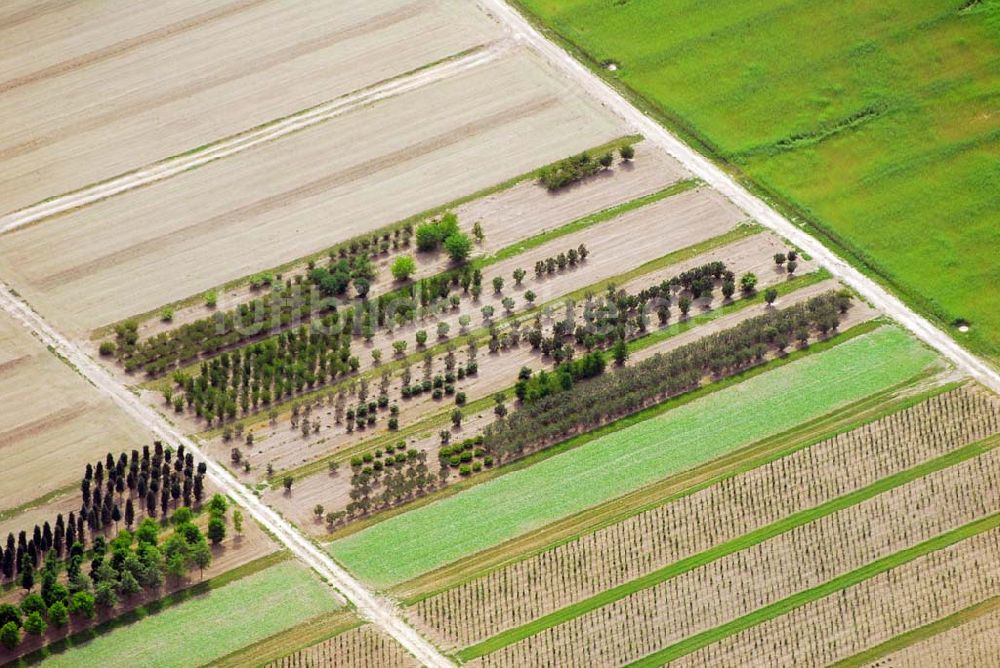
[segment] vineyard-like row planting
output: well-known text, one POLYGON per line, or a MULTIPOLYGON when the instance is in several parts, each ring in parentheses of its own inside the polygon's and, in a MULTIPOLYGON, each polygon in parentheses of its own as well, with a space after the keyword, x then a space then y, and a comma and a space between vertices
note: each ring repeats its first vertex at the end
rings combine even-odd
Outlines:
POLYGON ((934 635, 922 641, 913 644, 868 664, 867 668, 889 668, 913 666, 988 666, 1000 656, 1000 608, 994 607, 992 611, 946 631, 934 635))
MULTIPOLYGON (((745 630, 673 662, 672 666, 692 668, 709 665, 748 666, 828 665, 902 633, 963 609, 995 594, 1000 586, 1000 529, 995 528, 877 575, 854 586, 800 607, 784 615, 745 630)), ((943 663, 930 662, 922 655, 920 665, 986 665, 961 663, 953 654, 943 663)))
MULTIPOLYGON (((686 572, 508 646, 484 658, 484 666, 559 666, 633 661, 692 635, 718 626, 940 534, 983 517, 1000 505, 1000 451, 994 449, 976 458, 929 475, 745 549, 686 572)), ((705 665, 722 665, 728 662, 712 661, 705 665)))
POLYGON ((377 666, 381 668, 414 668, 420 664, 397 643, 369 625, 363 625, 339 634, 325 641, 298 651, 268 664, 266 668, 320 668, 328 666, 335 666, 339 668, 365 668, 377 666))
POLYGON ((964 386, 749 471, 668 504, 647 511, 419 602, 412 610, 445 644, 468 646, 516 626, 781 519, 785 516, 820 504, 1000 431, 1000 405, 988 394, 964 386))

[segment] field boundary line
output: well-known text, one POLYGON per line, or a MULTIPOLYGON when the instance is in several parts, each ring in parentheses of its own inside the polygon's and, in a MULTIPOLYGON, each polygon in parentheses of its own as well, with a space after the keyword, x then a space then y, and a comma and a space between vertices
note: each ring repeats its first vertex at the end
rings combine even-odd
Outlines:
POLYGON ((694 635, 629 664, 628 668, 649 668, 662 665, 744 630, 783 615, 795 609, 860 583, 882 573, 915 560, 928 554, 945 548, 977 535, 1000 527, 1000 511, 872 562, 820 585, 800 592, 725 624, 694 635))
POLYGON ((55 330, 43 318, 17 297, 5 283, 0 282, 0 308, 28 330, 55 353, 62 355, 100 392, 110 398, 123 412, 150 432, 151 436, 175 447, 182 445, 205 463, 209 481, 230 497, 282 544, 333 588, 332 594, 344 604, 354 604, 360 616, 371 621, 393 637, 421 662, 433 668, 453 666, 452 662, 426 639, 404 621, 394 602, 375 594, 263 501, 213 458, 205 455, 197 442, 186 436, 159 413, 147 405, 134 393, 122 385, 80 348, 55 330))
POLYGON ((900 634, 886 641, 833 664, 830 668, 858 668, 870 662, 963 625, 996 610, 1000 609, 1000 595, 997 595, 920 627, 900 634))
POLYGON ((780 434, 763 439, 725 456, 640 489, 579 514, 533 531, 515 540, 514 545, 527 542, 525 547, 514 550, 506 543, 483 553, 478 553, 454 563, 395 586, 389 590, 405 606, 412 606, 426 599, 490 574, 512 564, 521 562, 647 511, 663 506, 832 438, 912 407, 934 396, 955 389, 960 383, 941 385, 906 399, 892 398, 902 390, 912 386, 918 379, 912 379, 780 434), (894 403, 882 408, 882 401, 888 399, 894 403), (443 585, 437 584, 443 574, 447 582, 443 585), (485 553, 488 557, 483 564, 477 564, 485 553), (556 535, 551 539, 543 538, 553 531, 556 535), (585 517, 582 525, 577 523, 580 516, 585 517), (879 410, 872 411, 872 406, 880 406, 879 410), (514 557, 502 556, 514 552, 514 557), (446 574, 457 570, 458 575, 446 574))
POLYGON ((343 608, 335 611, 318 615, 296 626, 263 639, 202 665, 203 667, 224 668, 241 668, 248 665, 257 666, 263 666, 271 662, 323 642, 352 629, 361 627, 365 623, 348 609, 343 608), (303 639, 305 644, 298 642, 287 648, 276 645, 284 638, 305 627, 316 627, 320 627, 303 639), (253 652, 266 649, 263 659, 255 657, 253 652))
POLYGON ((819 262, 876 308, 899 322, 920 340, 995 392, 1000 393, 1000 373, 977 356, 967 350, 923 316, 916 313, 898 297, 845 260, 808 232, 795 225, 775 209, 755 195, 708 158, 686 144, 662 125, 637 107, 622 94, 556 43, 544 35, 516 9, 504 0, 478 0, 483 9, 506 25, 515 40, 529 45, 555 68, 578 83, 583 90, 601 102, 647 139, 680 162, 689 172, 700 178, 758 221, 786 239, 819 262))
POLYGON ((8 233, 40 221, 171 177, 278 139, 389 98, 411 92, 497 60, 510 49, 510 43, 501 40, 472 50, 466 53, 359 90, 247 130, 65 194, 56 196, 0 217, 0 234, 8 233))
POLYGON ((964 446, 947 454, 886 477, 866 486, 811 508, 796 512, 780 520, 630 581, 501 633, 458 652, 457 656, 464 661, 480 657, 643 590, 727 556, 764 542, 794 529, 856 505, 874 497, 988 452, 1000 444, 1000 435, 964 446))

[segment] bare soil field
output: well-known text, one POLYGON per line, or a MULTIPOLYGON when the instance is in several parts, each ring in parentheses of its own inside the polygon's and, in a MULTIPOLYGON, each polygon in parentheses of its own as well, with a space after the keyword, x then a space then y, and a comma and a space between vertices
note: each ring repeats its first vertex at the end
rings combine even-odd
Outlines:
POLYGON ((475 644, 495 634, 624 583, 803 510, 814 507, 896 473, 1000 431, 1000 404, 985 394, 963 387, 761 466, 663 506, 657 507, 419 602, 412 613, 432 635, 448 646, 460 647, 475 644))
MULTIPOLYGON (((489 195, 455 208, 461 228, 468 233, 476 222, 480 222, 485 232, 485 240, 474 248, 475 255, 489 255, 538 234, 553 230, 586 216, 658 191, 688 176, 673 159, 640 143, 636 147, 636 157, 627 164, 617 159, 615 166, 569 188, 552 192, 533 180, 522 182, 497 194, 489 195)), ((412 278, 418 279, 436 275, 452 265, 444 252, 417 252, 411 247, 372 260, 379 273, 371 283, 369 295, 376 296, 396 287, 389 268, 394 258, 402 254, 414 256, 418 267, 412 278)), ((139 338, 146 338, 209 315, 213 312, 200 302, 193 305, 177 308, 171 322, 163 322, 156 313, 139 324, 139 338)), ((247 284, 227 289, 219 289, 217 308, 224 311, 261 296, 247 284)), ((282 271, 283 278, 290 279, 308 272, 307 262, 303 261, 282 271)))
MULTIPOLYGON (((785 615, 752 627, 682 658, 670 665, 689 667, 712 665, 747 666, 828 665, 890 639, 899 634, 926 624, 975 604, 996 593, 1000 584, 1000 529, 993 529, 880 574, 843 591, 798 608, 785 615)), ((957 662, 953 654, 944 663, 888 664, 893 665, 979 665, 957 662)), ((996 635, 991 640, 995 648, 996 635)))
POLYGON ((988 666, 1000 656, 1000 606, 994 606, 991 612, 962 623, 958 626, 935 635, 867 664, 867 668, 933 668, 945 666, 988 666))
MULTIPOLYGON (((925 540, 990 514, 1000 502, 1000 451, 993 450, 978 457, 937 472, 677 576, 483 657, 484 666, 607 665, 627 663, 693 635, 720 625, 925 540)), ((761 653, 777 665, 816 665, 824 661, 775 661, 780 652, 761 653)), ((713 660, 700 665, 734 665, 729 661, 713 660)), ((816 638, 825 635, 799 632, 798 638, 816 638)), ((850 628, 844 624, 830 628, 850 628)))
POLYGON ((77 334, 285 262, 521 174, 566 156, 626 134, 617 120, 567 82, 554 76, 532 55, 516 49, 502 59, 478 69, 346 115, 209 165, 6 235, 0 272, 58 326, 77 334))
POLYGON ((397 643, 370 625, 367 624, 341 633, 321 643, 311 646, 267 664, 265 668, 311 668, 317 666, 334 666, 346 668, 365 668, 376 666, 383 668, 416 668, 420 664, 397 643))
POLYGON ((0 132, 0 158, 6 167, 0 182, 0 213, 5 213, 192 149, 450 56, 501 36, 500 28, 473 4, 454 0, 371 0, 361 3, 335 3, 313 0, 290 3, 273 0, 231 0, 209 4, 187 0, 173 0, 153 6, 82 3, 35 3, 36 7, 4 8, 8 20, 0 19, 1 117, 6 120, 0 132))
POLYGON ((8 510, 79 481, 84 465, 97 459, 109 451, 128 450, 153 440, 77 374, 5 315, 0 315, 0 394, 5 406, 0 412, 0 450, 3 454, 3 475, 0 479, 0 511, 8 510))

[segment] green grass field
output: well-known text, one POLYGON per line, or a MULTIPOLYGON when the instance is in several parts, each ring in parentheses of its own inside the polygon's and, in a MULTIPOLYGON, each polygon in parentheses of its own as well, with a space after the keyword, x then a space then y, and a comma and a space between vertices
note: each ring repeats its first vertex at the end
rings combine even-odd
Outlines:
POLYGON ((951 330, 958 340, 996 362, 1000 357, 1000 295, 994 287, 1000 275, 995 257, 1000 235, 1000 0, 905 0, 825 2, 818 0, 780 0, 697 2, 689 0, 515 0, 597 65, 611 59, 620 67, 613 75, 668 125, 721 160, 735 166, 770 195, 802 213, 872 272, 892 284, 910 303, 947 325, 964 318, 973 324, 967 335, 951 330))
POLYGON ((160 668, 202 665, 245 646, 290 628, 303 621, 337 607, 336 601, 324 585, 302 566, 292 562, 284 562, 147 617, 48 658, 42 665, 54 667, 99 666, 106 668, 147 665, 160 668))
POLYGON ((331 544, 332 554, 357 575, 379 587, 390 586, 552 522, 806 421, 916 375, 935 359, 934 355, 896 327, 882 328, 719 391, 516 472, 510 473, 435 503, 392 518, 331 544))

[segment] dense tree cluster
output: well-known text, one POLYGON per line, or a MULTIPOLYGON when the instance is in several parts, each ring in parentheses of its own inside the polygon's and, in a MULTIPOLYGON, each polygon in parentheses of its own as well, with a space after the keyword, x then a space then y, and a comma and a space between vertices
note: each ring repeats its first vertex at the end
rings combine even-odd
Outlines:
POLYGON ((186 406, 210 423, 216 420, 233 419, 241 412, 245 415, 258 408, 324 384, 357 370, 361 362, 350 351, 353 311, 346 309, 342 318, 337 312, 325 315, 320 322, 285 331, 268 339, 217 356, 201 363, 200 375, 194 376, 178 371, 173 376, 175 386, 184 393, 167 390, 165 396, 179 413, 186 406))
MULTIPOLYGON (((48 522, 34 528, 33 535, 21 530, 17 539, 9 533, 5 545, 0 545, 0 571, 6 581, 17 581, 27 594, 18 608, 9 604, 0 605, 0 643, 12 650, 21 640, 21 631, 40 636, 49 626, 64 627, 73 615, 81 619, 94 619, 98 610, 115 608, 122 597, 132 597, 143 591, 156 592, 168 576, 181 580, 193 568, 205 569, 213 557, 189 507, 203 500, 205 466, 179 447, 175 457, 157 441, 152 451, 147 445, 141 452, 121 453, 117 460, 111 454, 94 465, 88 464, 80 485, 82 501, 79 514, 70 512, 67 520, 59 513, 52 528, 48 522), (159 515, 165 520, 172 507, 174 532, 161 546, 159 515), (146 515, 133 532, 139 514, 146 515), (85 560, 89 558, 89 571, 84 571, 85 560), (40 584, 38 594, 32 590, 40 584)), ((216 494, 209 505, 212 512, 207 535, 216 543, 224 539, 225 500, 216 494), (215 524, 223 522, 221 533, 215 524)))
POLYGON ((123 452, 116 460, 109 452, 105 460, 87 466, 80 484, 81 502, 79 513, 70 512, 67 520, 59 513, 53 525, 46 521, 40 528, 37 524, 31 536, 22 530, 15 541, 14 534, 8 534, 5 546, 0 546, 0 571, 5 579, 11 580, 22 574, 22 568, 26 563, 36 569, 49 553, 64 559, 72 545, 92 546, 109 531, 117 531, 122 525, 131 529, 140 515, 150 518, 165 516, 169 510, 181 504, 190 507, 201 503, 204 493, 205 463, 196 464, 192 455, 184 452, 183 446, 174 454, 156 441, 152 451, 146 445, 141 452, 132 449, 131 456, 123 452))
POLYGON ((445 445, 440 448, 438 454, 442 471, 446 468, 457 469, 461 476, 467 476, 480 471, 485 467, 492 467, 494 463, 494 457, 487 453, 483 445, 483 436, 479 435, 473 438, 464 439, 459 443, 452 445, 445 445))
POLYGON ((542 169, 539 178, 540 183, 552 192, 591 176, 609 165, 604 165, 601 161, 590 156, 586 151, 578 155, 567 158, 542 169))
POLYGON ((355 257, 353 261, 343 259, 331 260, 328 267, 311 267, 308 276, 311 283, 317 287, 325 297, 342 297, 346 295, 348 289, 352 284, 358 297, 365 298, 369 291, 371 283, 377 275, 377 271, 369 258, 363 255, 355 257))
POLYGON ((527 367, 522 368, 519 374, 519 378, 515 386, 515 396, 524 403, 532 403, 544 397, 571 389, 575 381, 592 378, 603 373, 606 365, 605 357, 601 352, 595 351, 586 354, 577 359, 564 362, 551 372, 543 370, 534 373, 527 367))
POLYGON ((837 327, 840 315, 850 306, 850 296, 842 293, 829 292, 799 304, 750 319, 729 330, 706 336, 690 344, 574 386, 572 390, 522 403, 518 410, 488 427, 485 432, 485 446, 487 451, 502 458, 516 457, 527 451, 559 440, 577 431, 591 429, 606 420, 637 411, 648 405, 697 387, 705 375, 726 376, 763 362, 768 352, 785 350, 795 340, 805 344, 813 330, 826 334, 837 327))
MULTIPOLYGON (((350 495, 351 501, 347 506, 346 513, 350 516, 366 514, 374 509, 384 509, 407 501, 423 493, 436 482, 429 472, 426 462, 426 453, 415 449, 406 450, 404 442, 394 446, 387 446, 385 451, 377 450, 351 460, 352 474, 350 495)), ((334 522, 342 518, 336 516, 334 522)))
POLYGON ((557 271, 562 271, 569 267, 574 267, 579 263, 585 261, 590 252, 582 242, 576 249, 572 248, 555 256, 536 261, 534 267, 535 277, 540 279, 546 275, 552 275, 557 271))

